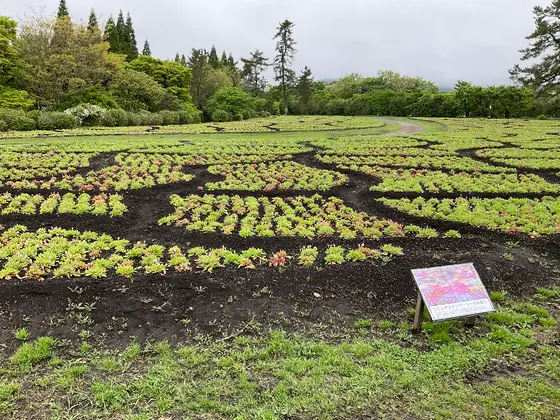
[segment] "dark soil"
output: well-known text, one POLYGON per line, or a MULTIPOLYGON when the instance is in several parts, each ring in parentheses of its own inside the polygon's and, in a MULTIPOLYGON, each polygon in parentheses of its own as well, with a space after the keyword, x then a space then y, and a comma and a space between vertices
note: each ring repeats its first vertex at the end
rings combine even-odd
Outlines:
MULTIPOLYGON (((346 171, 350 182, 321 195, 342 197, 349 206, 369 214, 403 223, 434 227, 440 230, 457 229, 464 235, 459 239, 385 238, 381 241, 365 241, 367 246, 376 247, 385 242, 404 247, 405 255, 386 264, 350 263, 339 266, 298 267, 294 261, 284 271, 263 266, 252 270, 225 268, 212 273, 192 272, 160 276, 140 275, 131 280, 114 277, 98 280, 83 278, 3 281, 0 297, 0 343, 10 349, 15 349, 14 330, 25 326, 33 336, 50 335, 58 339, 76 340, 83 329, 91 332, 90 341, 119 347, 128 343, 132 336, 141 340, 166 339, 173 343, 187 341, 200 332, 226 337, 254 322, 272 327, 281 326, 287 330, 308 326, 329 325, 333 328, 366 318, 380 320, 411 321, 405 310, 413 306, 417 293, 410 271, 414 268, 473 262, 489 290, 506 290, 513 296, 531 296, 537 287, 558 284, 560 268, 560 242, 552 237, 534 239, 402 214, 375 201, 377 196, 367 191, 373 180, 364 174, 346 171), (513 253, 514 261, 504 259, 504 253, 513 253), (518 248, 507 247, 513 241, 518 242, 518 248)), ((299 238, 249 238, 188 232, 184 229, 158 225, 157 220, 173 212, 168 198, 172 194, 200 193, 199 187, 222 178, 208 174, 204 166, 186 169, 197 176, 195 181, 122 193, 129 211, 121 218, 47 215, 31 216, 1 216, 0 220, 6 227, 24 223, 30 230, 53 226, 96 231, 125 239, 165 245, 225 247, 239 250, 254 246, 270 251, 286 250, 289 255, 297 255, 302 245, 312 244, 322 249, 339 240, 322 239, 311 241, 299 238)), ((327 167, 312 159, 313 152, 296 156, 295 161, 318 168, 327 167)), ((105 156, 95 160, 95 166, 110 164, 105 156)), ((243 195, 271 195, 261 192, 234 192, 243 195)), ((364 240, 344 241, 348 247, 360 244, 364 240)))

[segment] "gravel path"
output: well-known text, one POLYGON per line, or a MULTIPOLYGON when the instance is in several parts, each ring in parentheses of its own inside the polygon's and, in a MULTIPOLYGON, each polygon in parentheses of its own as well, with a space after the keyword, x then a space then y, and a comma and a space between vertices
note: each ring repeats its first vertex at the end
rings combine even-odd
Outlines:
POLYGON ((415 124, 407 122, 398 121, 391 118, 387 118, 377 117, 376 120, 382 121, 400 126, 401 127, 399 130, 384 134, 382 136, 391 135, 402 135, 421 133, 424 129, 422 126, 415 124))

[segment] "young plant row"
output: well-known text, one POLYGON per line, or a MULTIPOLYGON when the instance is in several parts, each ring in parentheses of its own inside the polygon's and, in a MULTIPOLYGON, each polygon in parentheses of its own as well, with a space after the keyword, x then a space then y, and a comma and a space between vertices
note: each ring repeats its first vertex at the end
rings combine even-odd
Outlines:
POLYGON ((206 184, 205 188, 209 190, 235 190, 258 191, 291 190, 324 191, 343 184, 349 180, 346 176, 338 172, 313 168, 294 162, 278 162, 267 164, 255 164, 211 166, 207 169, 212 174, 224 176, 224 181, 206 184))
POLYGON ((69 193, 63 195, 57 194, 52 194, 47 197, 40 195, 21 194, 17 195, 13 195, 9 193, 0 194, 0 214, 5 215, 18 214, 25 215, 48 214, 65 214, 102 216, 108 214, 112 217, 121 216, 129 210, 123 202, 123 197, 117 194, 108 195, 102 194, 93 196, 89 194, 85 193, 76 196, 75 194, 69 193))
POLYGON ((518 168, 522 168, 542 170, 556 170, 560 169, 560 159, 546 158, 489 158, 493 162, 503 164, 513 167, 518 168))
POLYGON ((494 198, 490 199, 473 198, 439 199, 434 198, 428 199, 421 198, 409 199, 379 199, 378 201, 399 211, 418 216, 453 222, 463 223, 479 227, 484 227, 509 233, 525 233, 535 238, 540 235, 555 234, 560 232, 560 197, 544 197, 539 199, 494 198))
POLYGON ((382 155, 378 156, 348 156, 326 155, 317 155, 316 157, 320 162, 337 165, 343 169, 349 169, 356 170, 362 165, 373 166, 404 167, 411 168, 440 169, 473 172, 504 173, 508 172, 513 173, 516 169, 494 166, 465 157, 451 156, 386 156, 382 155))
POLYGON ((138 147, 132 147, 130 151, 145 153, 172 153, 182 155, 190 155, 194 156, 201 155, 254 155, 258 156, 267 155, 273 155, 282 156, 312 151, 312 149, 304 144, 303 139, 293 138, 275 138, 271 137, 263 138, 257 138, 245 137, 221 139, 214 137, 210 139, 197 139, 181 142, 173 146, 162 144, 153 143, 149 145, 145 144, 138 147))
POLYGON ((495 158, 508 159, 560 159, 560 150, 542 150, 514 148, 502 148, 498 149, 485 149, 476 151, 476 154, 481 157, 495 159, 495 158))
MULTIPOLYGON (((337 139, 319 139, 310 141, 310 144, 317 148, 325 149, 321 152, 327 154, 346 155, 350 155, 407 154, 409 150, 430 153, 427 149, 418 148, 429 144, 426 142, 417 140, 411 137, 389 136, 385 137, 381 136, 354 136, 352 137, 341 137, 337 139)), ((449 152, 437 151, 433 155, 440 155, 449 154, 449 152)))
POLYGON ((361 166, 358 171, 383 180, 380 184, 370 187, 371 191, 413 192, 420 193, 461 192, 484 193, 560 193, 560 184, 552 184, 535 174, 522 175, 506 173, 496 174, 478 172, 470 173, 465 172, 447 173, 439 171, 383 168, 385 167, 361 166))
POLYGON ((392 237, 404 236, 403 226, 390 220, 380 219, 355 210, 345 205, 342 199, 334 197, 325 199, 317 194, 311 197, 290 197, 286 198, 276 197, 245 197, 225 195, 191 195, 184 197, 177 195, 171 195, 171 204, 176 208, 174 213, 159 220, 159 225, 174 225, 190 231, 213 232, 228 235, 235 233, 242 237, 300 237, 311 239, 318 237, 337 237, 346 241, 360 237, 371 239, 378 239, 385 236, 392 237))
POLYGON ((29 184, 33 184, 32 189, 43 183, 45 178, 75 171, 80 168, 84 168, 90 166, 90 159, 98 155, 93 153, 69 153, 52 151, 46 152, 0 152, 0 186, 21 188, 20 183, 29 184))
POLYGON ((20 279, 43 280, 48 277, 61 278, 89 277, 94 278, 103 278, 113 275, 129 278, 141 274, 164 275, 171 272, 184 272, 196 270, 211 272, 217 269, 227 267, 242 269, 253 269, 259 266, 279 268, 295 265, 310 267, 321 264, 329 265, 368 261, 386 264, 394 258, 403 255, 402 248, 388 244, 384 245, 378 250, 363 246, 353 249, 336 246, 331 246, 322 251, 315 247, 303 247, 298 254, 290 255, 283 249, 270 254, 259 248, 250 248, 239 253, 225 248, 209 249, 194 247, 184 251, 178 246, 166 248, 160 245, 148 245, 140 241, 133 245, 127 240, 113 239, 110 235, 55 228, 30 231, 24 226, 18 225, 2 232, 0 239, 0 279, 20 279))
POLYGON ((34 168, 45 169, 47 168, 62 171, 72 171, 78 168, 88 167, 90 164, 90 159, 98 155, 95 153, 69 153, 52 150, 45 152, 20 152, 6 151, 0 152, 0 166, 5 167, 23 169, 34 168))
MULTIPOLYGON (((276 131, 291 132, 302 132, 336 130, 376 128, 382 127, 384 123, 370 117, 310 116, 281 116, 270 118, 255 118, 243 121, 219 123, 210 123, 179 125, 171 125, 159 126, 155 134, 191 134, 226 133, 260 133, 276 131)), ((146 134, 153 127, 149 126, 126 126, 124 127, 85 127, 63 130, 40 130, 20 132, 0 132, 0 139, 32 138, 48 136, 52 137, 106 135, 139 135, 146 134)))
POLYGON ((109 166, 96 171, 91 171, 84 175, 59 175, 45 181, 34 180, 30 181, 25 180, 8 184, 15 189, 54 189, 76 191, 117 191, 141 189, 160 185, 190 181, 195 177, 182 172, 182 166, 175 163, 172 158, 168 158, 163 155, 159 156, 136 154, 134 155, 117 155, 116 160, 120 165, 109 166))

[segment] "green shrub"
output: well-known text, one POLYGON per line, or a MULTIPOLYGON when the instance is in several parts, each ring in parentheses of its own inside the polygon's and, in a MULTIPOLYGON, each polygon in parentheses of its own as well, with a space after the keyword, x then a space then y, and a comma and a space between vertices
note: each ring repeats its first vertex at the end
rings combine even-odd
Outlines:
POLYGON ((182 125, 185 124, 192 124, 194 121, 195 120, 193 115, 190 112, 186 111, 178 111, 177 113, 179 117, 179 122, 177 123, 182 125))
POLYGON ((239 113, 236 113, 233 118, 234 121, 243 121, 244 117, 243 114, 239 113))
POLYGON ((159 113, 162 118, 162 124, 165 125, 179 125, 180 123, 180 117, 179 112, 173 111, 164 110, 159 113))
POLYGON ((232 120, 231 115, 226 111, 218 109, 212 113, 212 121, 215 122, 227 122, 232 120))
POLYGON ((1 120, 0 121, 0 132, 4 132, 8 131, 8 125, 5 121, 1 120))
POLYGON ((127 125, 130 126, 141 126, 143 121, 143 118, 141 114, 132 112, 127 112, 127 125))
POLYGON ((129 125, 129 120, 127 112, 121 109, 111 109, 106 111, 102 122, 104 126, 112 127, 121 127, 129 125))
POLYGON ((5 122, 7 129, 5 130, 18 131, 27 131, 34 130, 36 127, 35 121, 31 118, 23 111, 19 110, 7 109, 0 109, 0 121, 5 122))
POLYGON ((141 125, 159 126, 163 125, 163 117, 161 114, 157 113, 153 113, 151 114, 145 114, 146 116, 146 124, 141 125))
POLYGON ((548 117, 546 115, 542 114, 538 116, 538 119, 541 120, 548 120, 548 117))
POLYGON ((42 112, 38 114, 37 123, 37 128, 41 130, 54 130, 71 129, 77 127, 77 122, 76 118, 72 115, 62 112, 42 112))

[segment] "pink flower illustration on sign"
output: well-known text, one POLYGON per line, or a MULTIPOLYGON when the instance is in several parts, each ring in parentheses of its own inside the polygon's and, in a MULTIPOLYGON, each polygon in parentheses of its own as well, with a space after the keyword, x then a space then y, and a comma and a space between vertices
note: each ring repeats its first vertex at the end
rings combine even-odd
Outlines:
POLYGON ((444 311, 449 312, 453 309, 459 311, 453 315, 461 316, 460 311, 466 307, 469 311, 473 309, 469 303, 487 301, 486 309, 492 306, 486 290, 473 264, 455 265, 413 270, 413 274, 424 301, 431 313, 433 308, 439 307, 438 312, 444 311))

